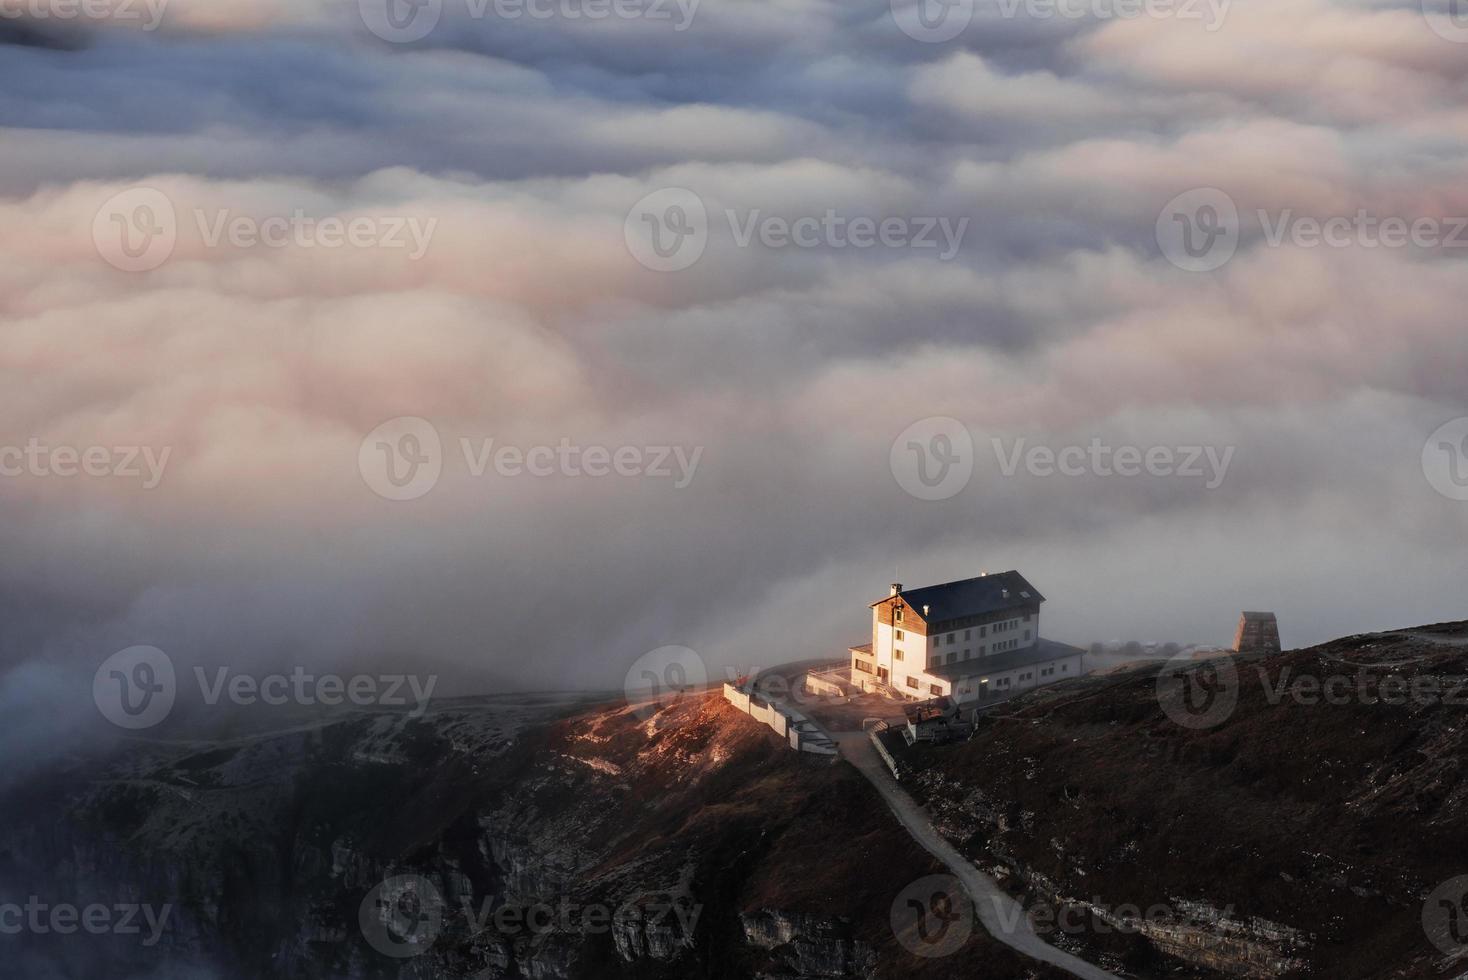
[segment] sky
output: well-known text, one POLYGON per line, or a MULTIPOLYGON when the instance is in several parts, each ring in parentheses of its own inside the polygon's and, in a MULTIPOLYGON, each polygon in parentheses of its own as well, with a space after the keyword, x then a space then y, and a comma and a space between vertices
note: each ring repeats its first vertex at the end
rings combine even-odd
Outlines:
POLYGON ((866 606, 896 580, 913 587, 1014 567, 1047 595, 1042 631, 1056 640, 1228 643, 1241 609, 1275 609, 1286 645, 1468 616, 1463 586, 1468 507, 1468 332, 1468 26, 1420 4, 1300 0, 958 0, 946 7, 807 0, 429 0, 417 7, 386 0, 93 0, 89 18, 62 0, 0 0, 0 710, 24 720, 90 713, 92 673, 114 652, 143 643, 167 652, 180 669, 433 672, 449 693, 618 687, 642 655, 672 644, 695 650, 710 672, 842 654, 868 634, 866 606))

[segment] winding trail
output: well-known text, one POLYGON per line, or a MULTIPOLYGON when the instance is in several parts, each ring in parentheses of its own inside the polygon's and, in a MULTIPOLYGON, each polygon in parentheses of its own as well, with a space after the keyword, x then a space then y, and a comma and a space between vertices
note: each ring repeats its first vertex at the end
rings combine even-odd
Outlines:
POLYGON ((1079 958, 1048 945, 1035 933, 1028 917, 1018 903, 1002 890, 992 878, 977 869, 936 831, 926 813, 895 781, 865 732, 836 734, 842 756, 873 784, 913 839, 948 868, 961 882, 973 901, 978 919, 991 936, 1021 953, 1054 966, 1084 980, 1121 980, 1079 958))

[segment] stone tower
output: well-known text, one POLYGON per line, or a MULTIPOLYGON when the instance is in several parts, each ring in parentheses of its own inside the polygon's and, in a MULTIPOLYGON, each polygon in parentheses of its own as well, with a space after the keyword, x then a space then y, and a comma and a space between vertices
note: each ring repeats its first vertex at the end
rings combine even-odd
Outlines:
POLYGON ((1276 615, 1272 612, 1244 611, 1238 625, 1234 646, 1235 651, 1241 653, 1276 653, 1281 650, 1281 646, 1276 615))

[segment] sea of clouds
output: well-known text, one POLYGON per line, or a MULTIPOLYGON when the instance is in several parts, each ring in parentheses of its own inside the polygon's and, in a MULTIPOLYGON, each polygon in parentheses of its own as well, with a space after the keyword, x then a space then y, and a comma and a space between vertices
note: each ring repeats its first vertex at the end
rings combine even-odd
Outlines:
POLYGON ((1162 254, 1156 227, 1170 200, 1197 187, 1222 189, 1244 214, 1468 216, 1468 45, 1442 35, 1414 1, 1235 0, 1218 23, 1171 17, 1054 17, 982 0, 953 39, 915 41, 884 1, 710 0, 655 17, 507 16, 444 0, 432 31, 408 44, 382 38, 356 2, 172 0, 155 20, 61 17, 29 0, 0 16, 0 446, 168 448, 162 479, 23 473, 0 482, 0 705, 38 723, 91 711, 91 672, 116 649, 150 643, 181 663, 436 671, 449 691, 618 686, 638 655, 669 643, 695 648, 713 668, 835 655, 866 634, 865 606, 895 577, 912 586, 1015 567, 1047 594, 1046 633, 1064 641, 1227 642, 1240 608, 1276 608, 1288 646, 1368 629, 1463 617, 1462 560, 1468 505, 1437 493, 1423 474, 1424 440, 1445 421, 1468 413, 1468 250, 1273 245, 1246 226, 1233 259, 1212 272, 1185 272, 1162 254), (1215 489, 1185 478, 1002 474, 991 440, 1061 447, 1101 438, 1118 445, 1235 447, 1228 475, 1215 489), (451 460, 461 439, 514 446, 703 447, 694 478, 475 475, 451 460), (725 214, 793 219, 826 214, 968 220, 952 259, 914 248, 770 247, 731 236, 725 214), (195 219, 301 216, 431 225, 424 250, 210 241, 195 219), (364 481, 358 453, 374 426, 401 415, 430 419, 450 453, 437 485, 414 500, 386 500, 364 481), (916 500, 893 476, 889 453, 900 432, 930 416, 959 419, 974 436, 973 478, 947 500, 916 500), (709 245, 695 264, 676 273, 646 269, 627 246, 628 212, 661 188, 691 190, 709 211, 709 245), (141 186, 175 206, 181 232, 168 261, 146 272, 120 270, 97 244, 98 209, 141 186))

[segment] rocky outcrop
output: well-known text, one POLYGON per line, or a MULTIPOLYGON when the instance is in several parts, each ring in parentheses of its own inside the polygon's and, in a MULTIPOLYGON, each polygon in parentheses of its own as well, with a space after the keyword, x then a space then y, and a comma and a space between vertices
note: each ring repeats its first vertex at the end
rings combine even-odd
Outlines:
POLYGON ((752 945, 769 952, 771 966, 780 972, 760 973, 761 980, 783 980, 790 977, 855 978, 870 980, 875 974, 878 959, 871 945, 851 937, 849 924, 836 923, 811 914, 791 913, 774 909, 762 909, 740 916, 745 939, 752 945))

